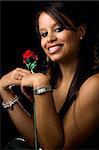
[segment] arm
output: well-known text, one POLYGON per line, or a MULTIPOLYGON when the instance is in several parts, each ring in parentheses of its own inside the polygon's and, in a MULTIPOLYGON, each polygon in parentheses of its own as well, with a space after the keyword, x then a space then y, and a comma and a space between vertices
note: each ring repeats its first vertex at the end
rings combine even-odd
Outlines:
POLYGON ((35 96, 36 113, 37 121, 37 130, 39 135, 40 141, 41 144, 44 149, 49 149, 47 148, 56 149, 61 148, 61 147, 63 143, 63 132, 61 122, 56 111, 56 110, 53 100, 52 94, 50 92, 45 94, 35 96))
MULTIPOLYGON (((35 102, 36 114, 37 130, 39 138, 40 143, 43 149, 56 149, 61 148, 61 147, 63 143, 63 131, 61 123, 57 113, 53 99, 52 92, 48 92, 40 95, 34 95, 35 102)), ((40 73, 39 73, 28 76, 29 77, 25 77, 27 78, 23 77, 21 85, 21 88, 22 92, 26 94, 25 91, 24 87, 28 86, 29 82, 32 82, 33 86, 33 88, 44 87, 49 86, 47 85, 51 85, 50 84, 46 76, 40 73)))
MULTIPOLYGON (((16 103, 13 108, 15 109, 12 110, 8 108, 7 110, 11 119, 16 127, 19 131, 22 136, 32 145, 34 145, 34 136, 33 132, 34 134, 33 127, 33 119, 26 111, 22 106, 21 104, 17 103, 16 103)), ((13 71, 12 71, 4 76, 0 79, 0 95, 4 101, 7 101, 5 102, 12 100, 15 96, 15 95, 9 88, 8 89, 9 85, 15 84, 14 85, 20 86, 21 82, 20 80, 16 79, 16 75, 18 74, 23 76, 27 76, 26 75, 31 73, 29 72, 28 71, 23 69, 22 69, 18 68, 13 71)))

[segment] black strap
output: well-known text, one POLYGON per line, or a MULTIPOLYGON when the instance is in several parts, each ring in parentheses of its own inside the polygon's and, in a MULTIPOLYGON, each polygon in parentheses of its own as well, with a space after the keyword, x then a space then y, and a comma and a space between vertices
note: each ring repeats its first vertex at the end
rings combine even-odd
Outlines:
POLYGON ((70 87, 68 92, 67 97, 60 111, 59 112, 59 116, 62 121, 66 113, 72 104, 75 99, 77 98, 77 94, 76 94, 79 90, 82 84, 91 76, 97 73, 99 73, 99 68, 94 68, 96 69, 91 70, 85 74, 80 75, 80 76, 79 78, 79 74, 75 73, 77 74, 75 74, 70 87), (76 83, 76 88, 75 86, 76 83))

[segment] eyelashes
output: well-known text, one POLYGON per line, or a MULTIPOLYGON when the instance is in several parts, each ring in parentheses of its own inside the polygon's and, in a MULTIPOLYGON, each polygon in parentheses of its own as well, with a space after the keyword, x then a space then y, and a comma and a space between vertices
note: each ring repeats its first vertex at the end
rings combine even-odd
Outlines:
POLYGON ((46 37, 48 34, 48 32, 45 32, 39 35, 42 37, 46 37))
MULTIPOLYGON (((61 32, 65 29, 61 27, 57 27, 52 31, 57 32, 61 32)), ((46 37, 48 34, 48 32, 43 32, 41 33, 40 34, 41 37, 46 37)))
POLYGON ((65 29, 61 27, 57 27, 55 30, 56 32, 60 32, 64 30, 65 29))

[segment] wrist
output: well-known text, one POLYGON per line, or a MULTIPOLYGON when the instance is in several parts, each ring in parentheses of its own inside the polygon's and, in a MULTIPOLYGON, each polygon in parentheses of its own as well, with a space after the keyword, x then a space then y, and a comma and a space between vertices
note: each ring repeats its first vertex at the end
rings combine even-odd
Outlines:
POLYGON ((15 97, 12 99, 8 101, 3 101, 2 104, 3 108, 6 109, 11 108, 9 109, 13 110, 13 107, 16 103, 21 104, 19 103, 19 99, 16 94, 15 97))
POLYGON ((10 91, 9 88, 10 87, 5 86, 7 87, 2 87, 0 84, 0 93, 2 93, 4 91, 10 91))
POLYGON ((50 86, 51 86, 49 80, 47 79, 45 80, 41 80, 39 81, 35 80, 35 82, 33 84, 33 88, 43 87, 50 86))
POLYGON ((33 94, 35 95, 39 95, 44 94, 48 92, 52 92, 53 90, 51 85, 46 85, 48 86, 41 86, 33 89, 33 94))
POLYGON ((0 95, 3 100, 8 101, 14 97, 14 93, 8 88, 4 88, 0 89, 0 95))

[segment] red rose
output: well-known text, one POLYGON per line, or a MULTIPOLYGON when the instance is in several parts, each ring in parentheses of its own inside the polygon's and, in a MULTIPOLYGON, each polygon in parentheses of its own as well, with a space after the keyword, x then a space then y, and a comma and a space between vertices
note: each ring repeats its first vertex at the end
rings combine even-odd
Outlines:
POLYGON ((23 63, 26 63, 26 60, 30 58, 30 57, 33 58, 34 61, 37 61, 38 59, 37 55, 32 51, 30 50, 26 50, 24 54, 23 52, 23 63))
POLYGON ((31 56, 34 60, 38 60, 38 58, 36 54, 32 51, 30 50, 26 50, 24 54, 23 53, 23 58, 26 59, 30 58, 31 56))

